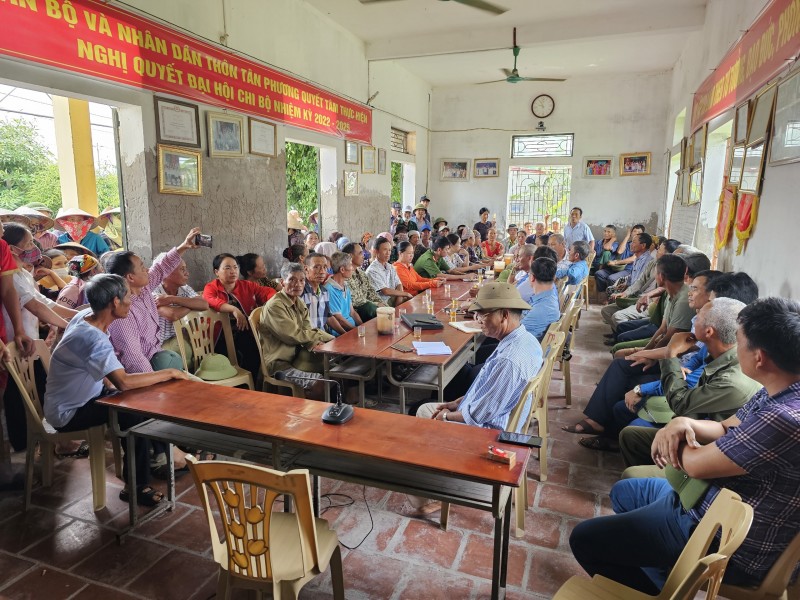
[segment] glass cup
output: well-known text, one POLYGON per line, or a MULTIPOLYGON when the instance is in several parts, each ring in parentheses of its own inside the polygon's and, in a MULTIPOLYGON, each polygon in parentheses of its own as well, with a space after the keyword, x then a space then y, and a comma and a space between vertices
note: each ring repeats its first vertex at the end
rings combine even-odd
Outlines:
POLYGON ((456 309, 452 307, 451 307, 449 311, 449 321, 452 322, 456 322, 457 320, 457 316, 456 309))
POLYGON ((451 285, 449 284, 445 284, 444 286, 445 296, 448 298, 452 297, 451 296, 451 285))
POLYGON ((359 338, 364 338, 366 334, 366 329, 365 325, 359 325, 357 328, 357 334, 359 338))
POLYGON ((429 302, 431 298, 431 293, 432 293, 430 288, 427 288, 425 291, 425 297, 429 302))
POLYGON ((419 341, 421 340, 422 336, 422 328, 418 326, 417 326, 413 328, 413 336, 414 340, 419 341))
POLYGON ((435 314, 435 306, 432 300, 427 305, 427 313, 432 315, 435 314))
POLYGON ((458 306, 458 300, 455 298, 453 298, 451 303, 451 307, 453 310, 457 310, 458 306))

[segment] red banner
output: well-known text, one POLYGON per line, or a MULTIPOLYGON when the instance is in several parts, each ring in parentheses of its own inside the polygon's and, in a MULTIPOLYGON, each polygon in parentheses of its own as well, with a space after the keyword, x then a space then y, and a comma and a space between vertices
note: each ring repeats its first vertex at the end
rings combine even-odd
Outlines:
POLYGON ((23 59, 140 88, 167 93, 197 101, 344 138, 371 143, 372 113, 369 108, 342 98, 253 61, 97 0, 0 0, 0 54, 23 59))
POLYGON ((692 131, 748 97, 770 80, 800 52, 800 0, 773 0, 728 53, 713 73, 703 82, 694 95, 692 114, 692 131))

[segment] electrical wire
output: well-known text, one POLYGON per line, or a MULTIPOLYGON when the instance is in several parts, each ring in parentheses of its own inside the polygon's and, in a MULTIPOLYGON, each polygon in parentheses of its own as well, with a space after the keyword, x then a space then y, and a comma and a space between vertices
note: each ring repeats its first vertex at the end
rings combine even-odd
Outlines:
MULTIPOLYGON (((323 515, 328 509, 347 507, 352 506, 355 502, 353 498, 345 494, 327 493, 320 497, 328 500, 329 505, 320 509, 320 515, 323 515), (336 504, 331 501, 334 497, 346 498, 348 501, 336 504)), ((352 547, 339 540, 340 545, 349 550, 354 550, 359 548, 366 540, 374 530, 374 520, 368 503, 366 497, 366 486, 362 486, 362 494, 365 505, 367 509, 370 520, 370 526, 369 530, 360 541, 356 545, 352 547)))

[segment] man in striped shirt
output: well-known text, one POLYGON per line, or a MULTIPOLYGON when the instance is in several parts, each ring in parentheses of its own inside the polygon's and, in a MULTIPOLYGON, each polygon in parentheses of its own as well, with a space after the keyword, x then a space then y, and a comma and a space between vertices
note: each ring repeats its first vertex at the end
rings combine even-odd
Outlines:
MULTIPOLYGON (((451 402, 423 404, 416 412, 419 417, 503 430, 507 426, 509 415, 516 405, 527 382, 537 374, 542 364, 542 350, 540 344, 521 324, 522 311, 531 309, 529 305, 522 300, 518 291, 513 285, 506 283, 493 283, 483 286, 470 307, 485 336, 499 340, 497 348, 483 365, 475 379, 464 396, 451 402)), ((526 400, 528 407, 520 421, 525 422, 531 399, 526 400)))

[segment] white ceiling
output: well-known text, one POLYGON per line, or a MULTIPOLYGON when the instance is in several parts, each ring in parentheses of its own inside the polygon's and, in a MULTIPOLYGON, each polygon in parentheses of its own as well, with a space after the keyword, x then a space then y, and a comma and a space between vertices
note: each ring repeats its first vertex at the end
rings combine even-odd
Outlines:
POLYGON ((512 69, 512 30, 517 27, 517 44, 521 49, 517 65, 521 76, 566 78, 599 74, 669 70, 677 60, 688 35, 701 29, 704 23, 706 0, 490 0, 509 10, 498 16, 453 2, 434 0, 400 0, 362 4, 357 0, 304 0, 365 42, 367 58, 372 61, 394 60, 435 87, 471 84, 504 78, 500 69, 512 69))

